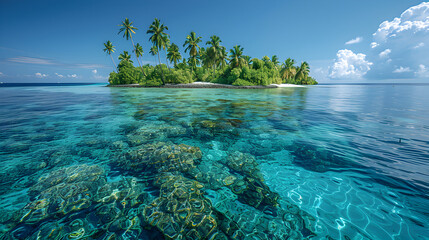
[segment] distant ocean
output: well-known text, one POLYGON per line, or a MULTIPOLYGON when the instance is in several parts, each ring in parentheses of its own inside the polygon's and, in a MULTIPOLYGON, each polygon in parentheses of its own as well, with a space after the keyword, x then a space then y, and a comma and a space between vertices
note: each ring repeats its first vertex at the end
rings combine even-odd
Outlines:
POLYGON ((20 87, 35 86, 33 87, 42 86, 75 86, 84 85, 103 84, 108 84, 106 83, 0 83, 0 87, 20 87))

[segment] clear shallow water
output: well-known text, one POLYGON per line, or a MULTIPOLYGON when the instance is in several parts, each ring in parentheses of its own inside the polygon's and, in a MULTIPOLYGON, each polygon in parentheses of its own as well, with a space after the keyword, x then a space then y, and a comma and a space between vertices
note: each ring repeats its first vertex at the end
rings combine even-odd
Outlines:
MULTIPOLYGON (((161 195, 170 192, 155 182, 164 171, 202 182, 205 186, 203 195, 197 198, 211 201, 211 209, 234 221, 246 237, 286 238, 286 236, 343 239, 427 239, 429 235, 429 118, 428 85, 323 85, 305 88, 252 90, 212 89, 120 89, 92 85, 88 86, 39 86, 0 88, 0 200, 1 212, 0 237, 32 238, 57 231, 59 236, 78 237, 90 233, 102 239, 114 234, 120 239, 159 237, 166 233, 168 224, 145 223, 149 207, 156 201, 174 201, 161 195), (227 176, 240 179, 249 175, 247 171, 234 169, 224 162, 237 152, 255 160, 264 184, 262 189, 280 197, 277 214, 267 214, 268 208, 262 204, 255 207, 246 196, 238 194, 229 186, 211 183, 208 177, 227 176), (162 170, 166 163, 144 170, 129 166, 128 153, 159 142, 200 147, 202 158, 187 155, 201 175, 191 171, 162 170), (107 206, 117 211, 109 219, 101 221, 101 209, 107 206), (138 202, 129 207, 118 200, 116 192, 127 192, 127 202, 138 202), (55 210, 49 210, 54 198, 63 201, 55 210), (101 197, 102 186, 109 186, 111 190, 101 197), (66 189, 73 199, 59 192, 54 189, 66 189), (122 221, 125 227, 113 227, 116 219, 122 221), (295 205, 302 211, 290 215, 295 205), (105 196, 115 196, 117 200, 107 201, 105 196), (85 178, 97 174, 97 181, 85 178), (47 183, 46 176, 57 181, 47 183), (107 229, 96 233, 97 229, 107 229)), ((168 217, 169 210, 157 209, 168 217)))

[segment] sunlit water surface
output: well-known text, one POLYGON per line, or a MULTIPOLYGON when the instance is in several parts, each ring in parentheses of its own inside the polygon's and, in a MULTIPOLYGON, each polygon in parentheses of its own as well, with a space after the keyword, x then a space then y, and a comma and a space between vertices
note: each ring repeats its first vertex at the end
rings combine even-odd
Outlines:
MULTIPOLYGON (((144 225, 144 207, 159 196, 159 189, 145 173, 124 170, 116 161, 127 152, 140 147, 129 139, 137 132, 148 137, 143 144, 168 142, 199 147, 202 153, 202 163, 208 165, 223 162, 233 152, 247 153, 255 158, 265 184, 270 190, 280 195, 279 208, 294 205, 314 218, 311 234, 299 228, 296 237, 346 239, 429 239, 429 85, 322 85, 313 87, 257 90, 208 89, 140 89, 108 88, 101 85, 81 86, 46 86, 0 87, 0 238, 33 239, 59 230, 58 239, 63 235, 78 237, 90 233, 101 239, 114 235, 119 239, 148 238, 165 235, 163 227, 142 227, 139 231, 137 225, 144 225), (89 213, 97 211, 105 202, 98 200, 96 207, 82 204, 64 213, 51 214, 44 212, 37 218, 36 211, 47 208, 43 202, 35 204, 41 197, 33 193, 35 186, 42 186, 43 177, 74 165, 86 167, 97 165, 102 168, 108 184, 131 178, 147 187, 141 189, 149 194, 135 207, 140 224, 128 215, 122 218, 132 222, 122 229, 111 223, 118 215, 107 221, 92 220, 89 213), (179 129, 177 134, 169 133, 172 128, 179 129), (108 229, 94 233, 97 228, 108 229), (214 123, 210 127, 200 123, 214 123)), ((211 188, 206 186, 203 198, 210 199, 213 209, 237 220, 246 210, 257 216, 271 216, 247 204, 225 186, 211 188), (244 210, 232 211, 242 205, 244 210)), ((271 234, 270 225, 242 230, 247 239, 260 233, 266 238, 287 237, 293 229, 283 216, 286 235, 271 234)), ((262 225, 248 218, 236 221, 240 227, 262 225)), ((96 195, 97 188, 86 191, 88 196, 96 195)), ((192 179, 191 175, 182 172, 178 174, 192 179)), ((231 170, 230 174, 241 175, 231 170)), ((122 209, 119 204, 114 209, 122 209)))

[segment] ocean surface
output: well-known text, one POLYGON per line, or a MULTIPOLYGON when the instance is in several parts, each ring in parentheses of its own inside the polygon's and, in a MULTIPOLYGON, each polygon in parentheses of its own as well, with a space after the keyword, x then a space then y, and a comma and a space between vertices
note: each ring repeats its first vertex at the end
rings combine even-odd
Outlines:
POLYGON ((110 88, 99 85, 24 85, 0 86, 0 239, 160 239, 165 238, 204 239, 429 239, 429 85, 422 84, 412 85, 321 85, 302 88, 264 89, 142 89, 110 88))

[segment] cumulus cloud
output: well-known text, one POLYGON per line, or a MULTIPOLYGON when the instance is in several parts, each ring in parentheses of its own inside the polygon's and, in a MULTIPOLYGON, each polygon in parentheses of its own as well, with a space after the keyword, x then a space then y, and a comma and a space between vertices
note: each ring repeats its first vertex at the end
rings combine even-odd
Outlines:
POLYGON ((415 34, 419 32, 427 32, 429 28, 429 2, 424 2, 412 7, 403 12, 399 18, 395 18, 391 21, 385 21, 381 23, 377 31, 373 35, 376 43, 385 42, 392 38, 396 38, 400 37, 403 33, 411 33, 415 34))
POLYGON ((47 74, 43 74, 38 72, 39 73, 35 73, 35 76, 38 78, 45 78, 49 76, 47 74))
POLYGON ((391 53, 391 49, 387 49, 385 50, 380 53, 379 54, 380 59, 381 58, 385 58, 389 56, 388 55, 391 53))
POLYGON ((411 72, 411 69, 409 67, 405 67, 405 68, 401 66, 400 67, 394 70, 393 73, 404 73, 411 72))
POLYGON ((366 55, 361 53, 356 54, 352 51, 347 49, 337 51, 337 58, 333 66, 331 67, 329 76, 336 79, 341 78, 353 78, 351 79, 361 78, 370 70, 373 63, 366 60, 366 55))
POLYGON ((350 40, 345 43, 345 45, 348 45, 360 43, 363 39, 362 37, 357 37, 354 39, 350 40))
POLYGON ((97 70, 95 69, 91 71, 93 72, 91 73, 97 74, 97 70))
POLYGON ((4 76, 4 73, 0 72, 0 77, 4 76))
POLYGON ((371 44, 371 50, 368 54, 368 60, 374 62, 371 70, 367 75, 368 78, 378 79, 401 78, 410 78, 421 77, 423 74, 417 74, 419 67, 429 61, 429 2, 424 2, 406 10, 398 17, 391 20, 387 20, 381 23, 373 35, 373 41, 371 44), (418 48, 418 52, 413 50, 418 48))
POLYGON ((425 65, 421 64, 418 66, 418 70, 415 73, 416 76, 422 78, 428 78, 429 76, 429 71, 425 65))
POLYGON ((63 75, 56 73, 54 74, 60 78, 64 78, 64 75, 63 75))
POLYGON ((378 47, 379 44, 375 42, 373 42, 370 44, 371 48, 375 48, 378 47))
POLYGON ((67 75, 67 77, 72 78, 77 78, 77 74, 70 74, 72 75, 67 75))

